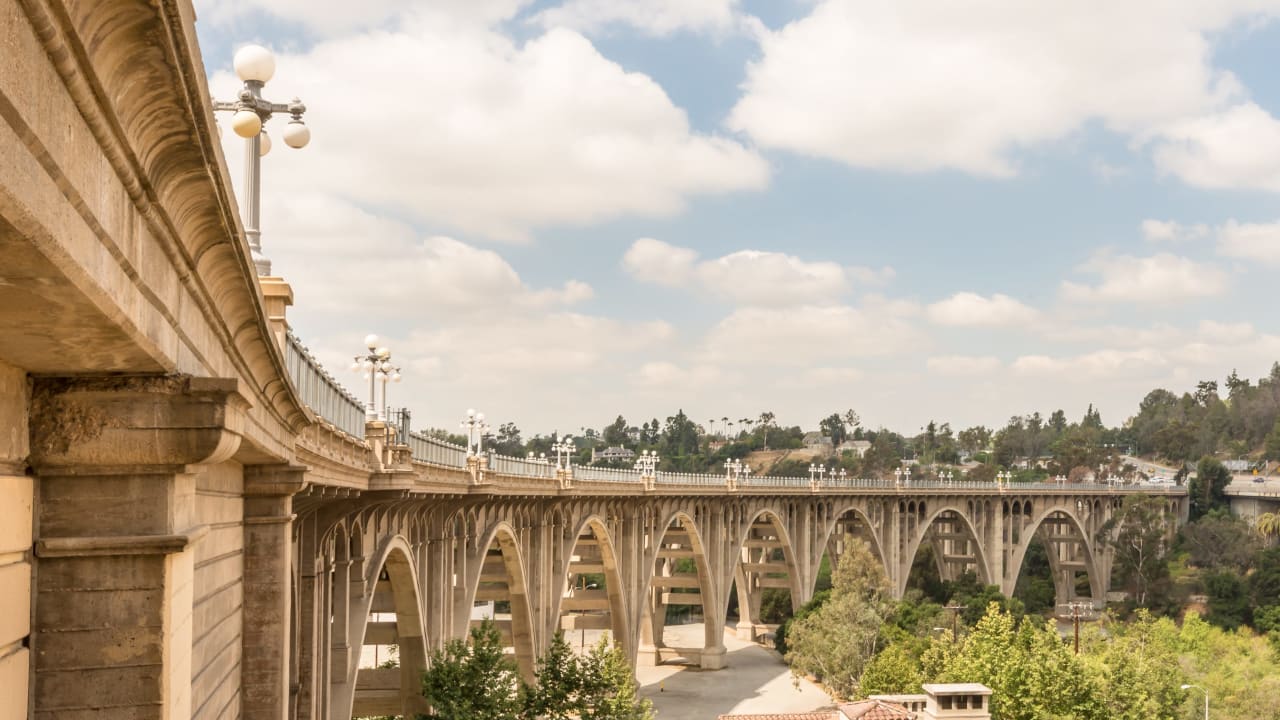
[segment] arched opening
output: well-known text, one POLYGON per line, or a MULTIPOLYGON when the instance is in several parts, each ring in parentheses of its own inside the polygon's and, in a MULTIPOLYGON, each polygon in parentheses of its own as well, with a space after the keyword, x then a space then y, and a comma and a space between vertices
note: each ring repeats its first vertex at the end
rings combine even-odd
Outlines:
POLYGON ((471 594, 469 627, 477 627, 486 620, 492 621, 501 635, 506 655, 515 661, 523 677, 530 682, 534 679, 535 661, 534 641, 527 585, 521 556, 514 531, 504 524, 493 532, 480 559, 479 571, 471 594))
POLYGON ((907 511, 911 528, 923 528, 911 534, 904 557, 910 564, 900 576, 897 589, 899 597, 910 587, 924 587, 930 567, 936 569, 939 583, 957 582, 970 572, 982 584, 992 583, 988 566, 975 530, 969 519, 958 508, 945 508, 928 515, 928 506, 923 502, 909 504, 907 511))
POLYGON ((1024 602, 1029 612, 1047 612, 1055 609, 1060 616, 1072 602, 1095 602, 1103 600, 1101 584, 1094 567, 1093 551, 1085 532, 1085 525, 1067 509, 1049 509, 1037 518, 1029 518, 1022 528, 1022 535, 1013 557, 1013 594, 1024 602))
POLYGON ((577 535, 568 559, 560 608, 560 628, 565 631, 567 641, 580 652, 584 652, 596 642, 602 633, 610 633, 613 639, 629 657, 632 650, 631 639, 626 628, 625 593, 620 579, 612 540, 603 523, 596 517, 585 522, 577 535))
POLYGON ((847 548, 849 537, 863 541, 870 549, 885 570, 887 576, 891 576, 875 528, 882 525, 887 511, 884 506, 878 503, 872 503, 864 509, 851 507, 840 511, 828 531, 823 557, 809 594, 810 597, 830 587, 830 578, 847 548))
POLYGON ((758 633, 771 632, 797 609, 804 596, 795 572, 795 561, 793 547, 777 515, 769 511, 761 511, 750 523, 740 545, 739 560, 734 570, 733 589, 736 594, 736 608, 738 616, 736 632, 739 639, 754 641, 758 633))
POLYGON ((403 537, 397 537, 387 546, 367 594, 360 632, 359 657, 351 697, 351 717, 392 716, 410 718, 427 710, 421 695, 421 676, 426 666, 425 642, 416 575, 409 546, 403 537))
POLYGON ((655 563, 641 625, 641 643, 655 664, 674 663, 703 664, 702 650, 721 647, 722 639, 714 636, 711 623, 705 623, 707 601, 711 596, 703 544, 690 517, 679 513, 668 522, 657 545, 655 563), (694 626, 702 627, 703 639, 701 646, 696 644, 696 630, 694 626))

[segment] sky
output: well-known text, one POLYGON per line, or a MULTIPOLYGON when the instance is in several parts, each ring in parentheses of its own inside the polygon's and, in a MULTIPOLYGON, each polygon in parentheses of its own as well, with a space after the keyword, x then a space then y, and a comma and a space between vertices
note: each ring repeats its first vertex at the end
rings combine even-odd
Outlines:
MULTIPOLYGON (((1280 22, 1280 0, 1143 0, 1028 3, 1020 0, 374 0, 195 0, 201 49, 215 96, 234 98, 233 53, 248 42, 272 48, 278 69, 263 94, 274 101, 302 98, 313 141, 300 151, 278 142, 262 164, 262 243, 273 270, 295 289, 291 327, 342 383, 363 397, 366 383, 347 369, 368 333, 378 333, 403 371, 389 404, 413 409, 415 427, 455 428, 468 407, 533 434, 603 427, 620 413, 634 424, 684 411, 702 425, 774 412, 779 423, 813 429, 824 415, 855 408, 866 425, 912 434, 929 421, 1002 427, 1010 416, 1061 409, 1076 420, 1093 404, 1108 424, 1121 424, 1155 386, 1183 392, 1201 380, 1264 376, 1280 355, 1274 280, 1280 272, 1280 22)), ((238 193, 244 141, 224 131, 224 154, 238 193)), ((277 141, 286 117, 266 124, 277 141)))

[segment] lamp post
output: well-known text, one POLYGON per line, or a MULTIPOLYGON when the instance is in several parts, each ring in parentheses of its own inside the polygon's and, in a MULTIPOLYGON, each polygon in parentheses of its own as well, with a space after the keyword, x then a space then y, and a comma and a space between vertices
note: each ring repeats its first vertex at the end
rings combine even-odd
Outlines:
POLYGON ((246 139, 244 191, 244 228, 250 246, 252 259, 259 276, 271 276, 271 263, 262 253, 260 238, 260 158, 270 151, 272 143, 263 126, 275 113, 288 113, 291 119, 282 132, 285 143, 296 150, 304 147, 310 140, 310 131, 301 118, 306 108, 297 97, 286 104, 268 102, 262 96, 262 89, 275 73, 275 59, 270 51, 258 45, 247 45, 235 53, 233 63, 236 74, 244 84, 235 101, 212 101, 213 110, 233 113, 231 123, 233 131, 239 136, 246 139))
POLYGON ((551 449, 555 453, 556 459, 556 467, 558 471, 565 471, 569 469, 571 457, 576 448, 572 441, 572 436, 566 434, 560 440, 553 444, 551 449))
POLYGON ((641 477, 645 484, 646 489, 652 489, 656 481, 656 468, 659 462, 659 456, 657 452, 652 450, 645 450, 639 456, 635 464, 635 469, 640 472, 641 477))
POLYGON ((532 463, 539 465, 538 472, 539 477, 543 477, 543 470, 548 463, 545 453, 536 453, 530 450, 527 454, 527 460, 532 463))
POLYGON ((825 465, 811 463, 809 467, 810 477, 811 483, 817 482, 821 482, 826 471, 825 465))
POLYGON ((1194 688, 1201 690, 1204 695, 1204 720, 1209 720, 1209 693, 1204 687, 1192 684, 1181 684, 1181 689, 1185 691, 1189 689, 1194 688))
POLYGON ((384 379, 383 392, 383 415, 385 416, 386 404, 385 400, 386 392, 385 382, 389 379, 399 382, 399 369, 390 364, 391 352, 389 348, 379 345, 379 337, 373 333, 365 337, 367 353, 355 356, 351 370, 363 373, 363 378, 369 380, 369 399, 366 409, 366 419, 371 422, 379 418, 376 397, 376 381, 380 376, 384 379))
POLYGON ((468 438, 467 455, 471 457, 480 455, 482 451, 483 436, 489 431, 490 427, 485 422, 483 413, 479 413, 472 409, 468 409, 466 418, 460 423, 460 427, 465 430, 468 438))
POLYGON ((894 471, 896 484, 900 487, 904 485, 909 486, 910 484, 910 477, 911 471, 909 466, 905 468, 900 468, 894 471))
POLYGON ((939 479, 945 481, 949 485, 954 485, 954 475, 951 470, 947 470, 939 473, 939 479))
POLYGON ((1010 471, 1002 471, 997 473, 997 485, 1002 488, 1007 487, 1013 475, 1010 471))

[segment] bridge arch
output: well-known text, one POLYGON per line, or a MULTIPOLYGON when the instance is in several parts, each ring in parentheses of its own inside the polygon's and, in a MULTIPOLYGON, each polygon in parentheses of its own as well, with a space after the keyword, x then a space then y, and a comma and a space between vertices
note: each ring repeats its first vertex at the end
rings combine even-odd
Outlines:
POLYGON ((902 503, 910 532, 899 570, 896 591, 898 598, 905 593, 909 579, 910 571, 922 543, 936 534, 945 536, 931 538, 934 542, 942 545, 942 556, 938 558, 941 571, 949 561, 961 573, 971 565, 979 580, 985 584, 991 584, 997 582, 991 576, 989 563, 980 536, 967 508, 950 503, 930 510, 929 504, 922 500, 902 503), (938 526, 949 526, 949 532, 939 533, 934 529, 938 526), (958 551, 948 554, 947 550, 958 551))
POLYGON ((403 535, 395 535, 382 544, 376 557, 370 565, 373 571, 364 579, 372 591, 364 594, 350 635, 361 640, 356 647, 390 645, 398 645, 398 667, 361 667, 360 655, 354 656, 348 683, 338 706, 348 711, 343 717, 379 715, 403 715, 407 717, 426 711, 421 696, 421 676, 426 667, 426 639, 413 549, 403 535), (381 618, 392 613, 395 619, 389 623, 381 618))
MULTIPOLYGON (((530 604, 528 580, 518 532, 508 521, 499 521, 480 537, 470 567, 475 569, 469 575, 465 606, 469 614, 476 603, 488 601, 510 603, 510 621, 493 618, 505 642, 508 642, 520 671, 526 680, 533 680, 536 655, 532 612, 530 604)), ((477 618, 469 622, 476 625, 483 621, 477 618)))
POLYGON ((1097 565, 1094 545, 1086 529, 1086 525, 1072 508, 1068 505, 1047 507, 1036 514, 1024 525, 1022 537, 1013 547, 1008 587, 1010 595, 1017 585, 1028 550, 1033 539, 1038 539, 1046 546, 1056 592, 1056 601, 1060 604, 1074 600, 1075 581, 1067 575, 1074 575, 1074 571, 1084 571, 1088 579, 1091 595, 1094 600, 1105 600, 1104 584, 1097 565), (1067 535, 1050 533, 1049 526, 1067 530, 1067 535))
POLYGON ((801 577, 794 544, 787 527, 776 509, 760 508, 748 512, 731 554, 734 560, 732 578, 737 597, 739 617, 737 631, 740 639, 754 640, 756 628, 765 620, 762 616, 765 589, 787 589, 792 611, 796 610, 805 600, 805 579, 801 577))
POLYGON ((683 508, 657 515, 664 519, 655 527, 656 535, 645 576, 647 590, 642 609, 640 642, 646 651, 651 647, 654 665, 677 659, 702 662, 702 650, 721 647, 722 639, 716 636, 715 623, 704 622, 704 647, 700 649, 687 647, 668 647, 664 639, 668 605, 700 607, 704 618, 713 618, 716 607, 707 600, 716 601, 704 541, 695 519, 699 509, 695 506, 692 514, 683 508), (684 560, 691 560, 695 566, 690 573, 684 560))
POLYGON ((604 518, 596 512, 579 520, 572 530, 572 545, 561 566, 559 576, 566 579, 554 612, 564 630, 606 629, 611 632, 614 640, 628 657, 634 657, 634 638, 630 630, 626 593, 621 578, 615 540, 604 518), (579 588, 576 580, 579 575, 594 574, 598 570, 604 577, 603 596, 583 582, 579 588), (584 612, 590 610, 604 610, 603 620, 589 619, 586 614, 566 615, 571 612, 584 612))
MULTIPOLYGON (((846 533, 866 542, 884 569, 887 577, 892 577, 891 569, 877 528, 884 526, 887 510, 881 505, 876 504, 868 505, 847 502, 842 505, 835 506, 822 531, 823 547, 831 562, 833 571, 843 550, 838 545, 846 533)), ((817 575, 816 570, 809 591, 810 598, 816 590, 817 575)))

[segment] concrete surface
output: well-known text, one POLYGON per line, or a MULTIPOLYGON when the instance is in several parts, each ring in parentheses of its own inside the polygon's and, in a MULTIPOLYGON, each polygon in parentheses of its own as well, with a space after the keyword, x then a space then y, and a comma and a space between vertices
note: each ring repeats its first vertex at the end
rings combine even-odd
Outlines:
MULTIPOLYGON (((788 668, 776 653, 757 644, 738 640, 732 632, 725 632, 726 669, 705 672, 699 668, 675 665, 651 666, 641 665, 637 671, 642 696, 652 700, 658 720, 714 720, 722 713, 802 712, 834 707, 832 699, 816 685, 806 680, 795 684, 788 668)), ((666 627, 665 640, 672 646, 693 646, 701 644, 704 630, 701 624, 666 627)))

